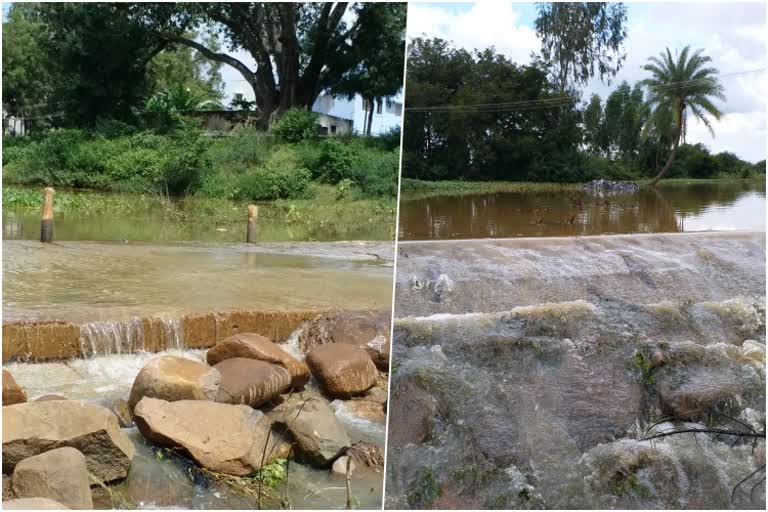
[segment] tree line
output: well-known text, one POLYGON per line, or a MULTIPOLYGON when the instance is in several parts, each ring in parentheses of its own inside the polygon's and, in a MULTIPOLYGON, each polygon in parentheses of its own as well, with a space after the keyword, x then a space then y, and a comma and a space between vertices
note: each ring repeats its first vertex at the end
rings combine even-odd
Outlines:
POLYGON ((541 41, 541 52, 527 65, 515 64, 492 48, 483 51, 459 49, 443 39, 415 38, 409 47, 403 167, 404 177, 432 180, 491 180, 576 182, 599 178, 618 179, 650 179, 652 186, 665 176, 687 177, 746 176, 765 173, 765 160, 754 165, 727 151, 713 156, 703 144, 686 145, 686 132, 690 117, 700 121, 714 134, 712 121, 723 116, 714 102, 726 100, 718 71, 704 51, 686 47, 673 54, 668 48, 658 56, 650 57, 644 67, 648 77, 633 85, 623 82, 604 100, 595 94, 584 102, 579 89, 595 77, 605 82, 616 76, 626 58, 622 45, 627 36, 627 9, 623 3, 591 2, 545 2, 537 4, 536 32, 541 41))
MULTIPOLYGON (((561 84, 552 76, 551 65, 540 58, 525 66, 515 63, 493 49, 470 52, 441 39, 416 38, 409 45, 403 167, 403 177, 430 180, 495 180, 576 182, 599 178, 620 179, 654 178, 670 158, 679 131, 680 145, 666 175, 670 177, 708 178, 723 175, 745 176, 765 172, 765 161, 755 164, 745 162, 729 151, 713 155, 703 144, 685 144, 685 116, 666 107, 669 100, 663 97, 657 83, 656 95, 649 92, 656 82, 620 83, 605 100, 594 94, 584 102, 572 88, 563 94, 561 84), (682 119, 683 128, 679 130, 677 119, 682 119)), ((703 114, 695 102, 689 99, 687 106, 703 114)))

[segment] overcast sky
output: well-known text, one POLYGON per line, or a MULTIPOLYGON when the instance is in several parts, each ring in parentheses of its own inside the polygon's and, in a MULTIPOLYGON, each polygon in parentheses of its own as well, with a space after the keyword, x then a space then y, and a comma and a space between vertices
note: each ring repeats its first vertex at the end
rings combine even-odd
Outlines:
MULTIPOLYGON (((694 48, 704 48, 722 74, 762 69, 756 73, 722 77, 727 101, 719 106, 726 115, 713 125, 715 132, 714 140, 701 122, 690 123, 687 142, 702 142, 716 152, 729 150, 746 160, 754 162, 764 159, 766 154, 766 105, 764 96, 768 90, 766 68, 766 3, 628 3, 628 35, 625 45, 627 57, 623 67, 610 86, 594 80, 581 91, 586 99, 594 92, 604 98, 622 79, 632 83, 648 76, 642 67, 649 56, 656 55, 668 45, 673 52, 689 44, 694 48)), ((458 47, 482 49, 491 46, 518 62, 529 63, 531 53, 540 51, 540 43, 534 31, 535 4, 480 0, 476 3, 410 3, 408 18, 408 36, 413 37, 424 34, 453 41, 458 47)))

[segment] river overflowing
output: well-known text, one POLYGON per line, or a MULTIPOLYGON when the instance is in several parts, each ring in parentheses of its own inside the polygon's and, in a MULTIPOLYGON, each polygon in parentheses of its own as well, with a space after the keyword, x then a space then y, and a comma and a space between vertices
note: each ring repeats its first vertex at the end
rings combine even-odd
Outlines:
POLYGON ((765 488, 759 468, 765 464, 764 438, 683 434, 643 441, 652 435, 682 429, 720 428, 765 433, 765 235, 761 233, 726 233, 423 242, 402 243, 399 248, 387 470, 387 508, 765 508, 765 488), (757 470, 756 477, 737 484, 757 470))
POLYGON ((512 192, 450 196, 409 197, 409 192, 403 192, 400 208, 399 235, 401 240, 458 239, 493 237, 540 237, 635 233, 692 232, 742 229, 765 230, 765 181, 747 181, 678 183, 664 184, 656 188, 644 187, 633 193, 611 195, 589 193, 581 190, 512 192))

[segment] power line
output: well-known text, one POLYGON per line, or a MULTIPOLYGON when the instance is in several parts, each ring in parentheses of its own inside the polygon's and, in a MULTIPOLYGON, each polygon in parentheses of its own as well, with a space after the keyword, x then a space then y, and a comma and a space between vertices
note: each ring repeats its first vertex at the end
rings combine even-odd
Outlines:
MULTIPOLYGON (((547 108, 559 108, 580 100, 579 97, 571 95, 551 98, 490 103, 476 104, 452 105, 423 106, 405 107, 404 110, 408 112, 436 113, 447 112, 497 113, 511 111, 528 111, 547 108)), ((686 84, 705 82, 711 79, 697 79, 647 87, 649 90, 660 91, 686 84)), ((767 69, 764 67, 751 70, 747 70, 718 75, 723 78, 762 72, 767 69)))

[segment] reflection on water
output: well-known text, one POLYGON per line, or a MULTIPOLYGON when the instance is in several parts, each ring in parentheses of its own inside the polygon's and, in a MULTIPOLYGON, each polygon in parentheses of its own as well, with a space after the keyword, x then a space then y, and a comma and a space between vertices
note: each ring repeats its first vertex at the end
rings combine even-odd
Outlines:
MULTIPOLYGON (((129 216, 72 212, 57 214, 55 220, 55 240, 154 242, 186 242, 190 241, 231 243, 244 241, 246 228, 245 217, 242 222, 194 222, 168 219, 162 210, 158 210, 139 216, 129 216)), ((391 226, 380 223, 359 223, 355 225, 345 225, 333 223, 287 223, 281 218, 259 220, 258 240, 265 242, 296 241, 387 240, 392 238, 391 226)), ((40 214, 35 212, 8 210, 4 209, 2 217, 3 239, 28 240, 38 240, 40 235, 40 214)))
POLYGON ((271 310, 282 309, 349 308, 385 309, 390 307, 392 268, 370 254, 392 261, 392 243, 313 243, 248 245, 244 244, 184 245, 128 244, 84 242, 61 242, 46 244, 30 241, 4 241, 3 248, 3 320, 30 318, 67 320, 75 322, 128 319, 132 316, 149 316, 242 308, 271 310))
POLYGON ((572 236, 605 234, 671 232, 744 229, 761 230, 765 228, 765 182, 717 182, 710 183, 672 184, 655 189, 643 188, 637 193, 605 198, 597 198, 580 191, 477 194, 458 196, 442 196, 413 200, 402 199, 400 207, 400 239, 405 240, 553 236, 572 236))

